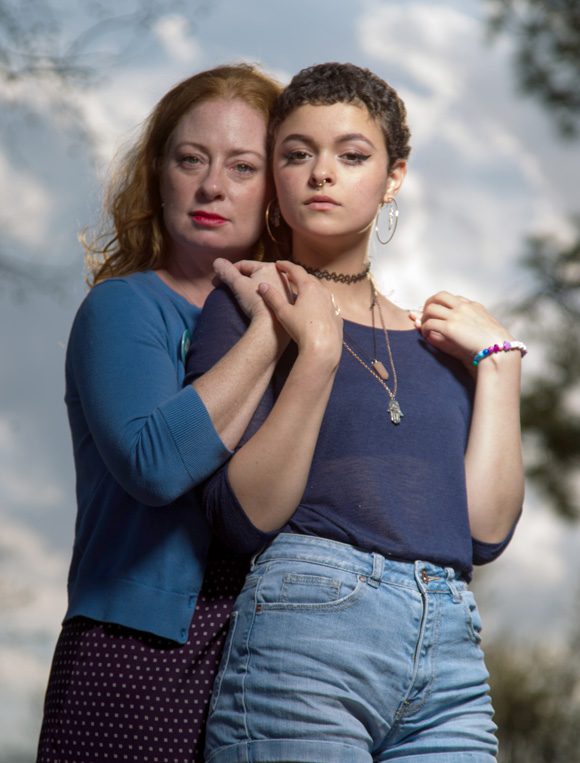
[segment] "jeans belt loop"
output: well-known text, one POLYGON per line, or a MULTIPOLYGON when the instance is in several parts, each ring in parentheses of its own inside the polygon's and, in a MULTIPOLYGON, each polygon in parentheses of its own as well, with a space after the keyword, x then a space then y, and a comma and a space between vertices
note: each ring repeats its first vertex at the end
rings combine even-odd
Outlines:
POLYGON ((250 571, 253 571, 258 562, 259 557, 261 554, 265 549, 265 547, 262 547, 251 556, 250 563, 250 571))
POLYGON ((446 572, 447 584, 452 595, 452 599, 454 603, 459 603, 462 599, 461 593, 458 589, 456 582, 456 575, 454 569, 447 567, 446 572))
POLYGON ((384 558, 380 555, 373 552, 372 556, 373 560, 373 566, 371 575, 368 580, 369 585, 373 587, 378 588, 380 584, 383 574, 384 564, 384 558))

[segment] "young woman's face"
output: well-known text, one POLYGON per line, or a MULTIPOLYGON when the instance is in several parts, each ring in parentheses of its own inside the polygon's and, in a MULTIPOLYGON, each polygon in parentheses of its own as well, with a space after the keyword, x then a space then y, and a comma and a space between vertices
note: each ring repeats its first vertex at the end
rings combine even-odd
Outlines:
POLYGON ((222 256, 234 260, 246 256, 259 237, 262 229, 268 190, 268 178, 266 152, 266 126, 263 115, 242 100, 214 99, 197 105, 182 117, 170 138, 161 168, 160 184, 165 226, 171 242, 172 253, 188 256, 222 256))
POLYGON ((281 123, 276 136, 274 148, 273 169, 278 200, 283 217, 294 232, 294 239, 304 237, 310 240, 368 234, 380 204, 397 190, 402 178, 397 182, 388 171, 388 157, 382 130, 365 108, 354 104, 337 103, 332 105, 305 105, 298 108, 281 123))

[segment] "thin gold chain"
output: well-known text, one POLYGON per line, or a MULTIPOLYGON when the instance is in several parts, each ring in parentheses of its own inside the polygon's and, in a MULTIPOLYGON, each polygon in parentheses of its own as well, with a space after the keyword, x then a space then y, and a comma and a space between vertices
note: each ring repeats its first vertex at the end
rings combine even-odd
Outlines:
POLYGON ((386 328, 380 304, 377 298, 378 294, 372 276, 369 276, 371 291, 371 313, 373 324, 373 339, 375 330, 374 321, 374 308, 376 304, 378 310, 382 329, 384 334, 386 347, 393 378, 393 390, 391 390, 384 379, 368 364, 363 360, 347 342, 343 340, 343 345, 351 355, 381 383, 387 392, 391 399, 395 399, 398 388, 398 379, 391 348, 388 332, 386 328))
POLYGON ((370 365, 363 360, 343 338, 343 346, 383 387, 387 393, 389 400, 388 410, 391 421, 394 425, 398 425, 404 415, 396 398, 398 387, 398 379, 391 348, 388 332, 386 328, 380 304, 377 298, 377 291, 371 276, 370 280, 372 301, 371 308, 371 312, 373 320, 373 339, 375 334, 374 321, 374 307, 377 306, 384 335, 385 341, 393 378, 393 389, 391 390, 386 382, 388 375, 382 363, 380 364, 385 372, 386 378, 383 377, 374 365, 381 363, 376 358, 370 365))
POLYGON ((391 390, 386 383, 344 340, 343 341, 343 345, 346 350, 365 368, 366 368, 385 389, 392 401, 395 397, 395 395, 391 390))
POLYGON ((396 397, 398 388, 398 379, 396 369, 393 358, 389 336, 385 323, 379 299, 377 297, 377 290, 371 277, 371 283, 373 299, 373 309, 376 303, 382 327, 385 338, 385 342, 393 376, 393 383, 392 398, 396 397))

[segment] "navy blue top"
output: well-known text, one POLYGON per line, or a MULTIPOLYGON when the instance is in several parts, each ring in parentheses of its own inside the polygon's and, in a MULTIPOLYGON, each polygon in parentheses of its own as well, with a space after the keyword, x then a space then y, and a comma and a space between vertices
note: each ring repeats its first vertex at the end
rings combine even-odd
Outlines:
MULTIPOLYGON (((502 551, 509 539, 497 545, 472 540, 468 518, 464 460, 470 424, 474 384, 463 364, 429 346, 415 329, 388 332, 399 381, 397 397, 404 415, 400 425, 392 424, 387 410, 389 398, 383 386, 350 353, 344 350, 323 420, 305 493, 287 525, 278 531, 318 536, 346 543, 399 560, 424 560, 458 569, 468 579, 473 565, 490 561, 502 551)), ((203 374, 235 343, 246 328, 246 321, 227 291, 218 288, 208 299, 201 315, 187 365, 188 377, 203 374)), ((216 534, 237 551, 253 552, 277 535, 261 532, 251 523, 236 498, 228 481, 227 464, 208 480, 204 492, 206 514, 216 534)), ((272 382, 239 446, 248 440, 267 417, 291 367, 297 349, 292 344, 279 363, 272 382)), ((373 328, 344 321, 344 339, 368 364, 373 357, 373 328)), ((383 331, 377 329, 376 342, 378 356, 389 369, 383 331)))

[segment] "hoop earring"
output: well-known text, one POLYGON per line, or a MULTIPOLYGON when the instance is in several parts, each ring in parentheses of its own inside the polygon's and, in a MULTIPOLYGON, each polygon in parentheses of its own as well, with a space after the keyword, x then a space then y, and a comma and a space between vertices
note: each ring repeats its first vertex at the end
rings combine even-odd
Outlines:
POLYGON ((399 212, 397 203, 394 197, 385 202, 381 203, 375 219, 375 234, 380 244, 387 245, 392 239, 395 233, 397 227, 399 212), (383 209, 387 209, 387 233, 388 235, 386 239, 382 239, 380 235, 379 225, 380 221, 380 214, 383 209))
POLYGON ((279 242, 272 233, 271 226, 275 228, 279 227, 280 223, 280 211, 277 205, 277 200, 274 198, 268 202, 265 212, 265 223, 268 234, 270 238, 274 243, 279 244, 279 242), (272 209, 272 204, 276 204, 276 206, 272 209))

